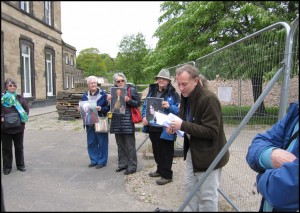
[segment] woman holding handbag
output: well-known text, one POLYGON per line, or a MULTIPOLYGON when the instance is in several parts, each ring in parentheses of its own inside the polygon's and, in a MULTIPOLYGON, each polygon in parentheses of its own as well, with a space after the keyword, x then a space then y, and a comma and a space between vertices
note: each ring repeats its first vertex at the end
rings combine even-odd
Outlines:
POLYGON ((14 143, 15 151, 15 160, 17 169, 22 172, 26 171, 25 167, 24 156, 24 151, 23 142, 24 136, 25 124, 28 120, 29 108, 25 98, 20 95, 16 93, 17 87, 16 83, 13 79, 9 78, 5 82, 5 91, 1 97, 1 134, 2 150, 3 168, 3 172, 6 176, 11 172, 12 166, 13 157, 12 148, 12 142, 14 143), (20 119, 20 125, 13 127, 6 127, 5 123, 5 119, 8 114, 16 114, 18 115, 17 119, 21 118, 20 119))
MULTIPOLYGON (((135 126, 132 120, 131 108, 133 107, 137 108, 140 104, 140 98, 135 88, 131 87, 130 85, 126 85, 127 79, 123 73, 116 73, 113 77, 114 85, 117 87, 124 87, 128 90, 130 90, 131 98, 127 95, 124 98, 126 105, 125 114, 121 114, 113 113, 111 123, 110 129, 110 133, 114 133, 116 141, 118 148, 118 166, 115 172, 121 172, 122 170, 126 170, 123 174, 128 175, 136 172, 137 168, 136 140, 135 137, 135 126)), ((111 102, 111 95, 108 95, 108 101, 111 102)))

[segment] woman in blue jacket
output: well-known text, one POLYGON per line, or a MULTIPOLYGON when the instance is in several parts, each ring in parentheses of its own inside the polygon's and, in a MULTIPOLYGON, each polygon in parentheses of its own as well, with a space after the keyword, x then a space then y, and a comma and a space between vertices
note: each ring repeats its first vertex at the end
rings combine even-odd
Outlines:
MULTIPOLYGON (((89 156, 91 163, 87 167, 94 167, 98 169, 102 168, 102 167, 106 166, 108 157, 108 133, 101 133, 95 132, 94 124, 83 124, 86 129, 87 137, 87 148, 89 156)), ((109 109, 107 98, 107 94, 101 89, 97 85, 97 78, 94 76, 90 76, 87 78, 88 90, 83 95, 81 100, 84 101, 91 100, 95 100, 97 104, 96 109, 97 107, 98 116, 103 117, 107 116, 109 109)))
MULTIPOLYGON (((163 185, 168 183, 172 181, 172 174, 173 176, 172 166, 174 151, 174 143, 176 135, 172 134, 168 134, 166 131, 166 127, 160 127, 148 125, 150 121, 147 120, 146 110, 147 104, 145 101, 142 108, 142 115, 143 119, 142 121, 144 126, 142 131, 145 133, 149 133, 149 137, 151 141, 155 161, 157 165, 156 171, 148 173, 150 177, 162 177, 155 182, 159 185, 163 185)), ((167 114, 172 113, 178 116, 179 110, 180 96, 172 85, 169 71, 163 68, 156 77, 157 83, 151 84, 149 86, 149 91, 147 97, 152 97, 163 98, 164 100, 162 103, 163 113, 167 114)))
POLYGON ((279 121, 269 130, 262 134, 257 134, 249 148, 246 158, 247 162, 251 168, 258 173, 256 182, 258 191, 262 194, 262 199, 260 211, 295 211, 299 210, 299 138, 298 134, 299 128, 299 101, 290 104, 289 110, 285 117, 279 121))

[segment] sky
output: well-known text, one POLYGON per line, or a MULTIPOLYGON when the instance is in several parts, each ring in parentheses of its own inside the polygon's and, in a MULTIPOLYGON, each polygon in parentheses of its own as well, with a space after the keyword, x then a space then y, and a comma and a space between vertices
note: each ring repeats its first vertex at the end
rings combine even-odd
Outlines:
POLYGON ((152 36, 158 27, 158 19, 161 14, 160 11, 160 5, 162 1, 89 1, 61 1, 61 22, 62 38, 64 42, 76 48, 76 55, 78 56, 80 51, 87 48, 97 48, 100 52, 109 54, 112 58, 116 57, 119 50, 119 45, 124 36, 135 35, 140 32, 144 35, 146 44, 148 48, 155 48, 158 39, 152 36))

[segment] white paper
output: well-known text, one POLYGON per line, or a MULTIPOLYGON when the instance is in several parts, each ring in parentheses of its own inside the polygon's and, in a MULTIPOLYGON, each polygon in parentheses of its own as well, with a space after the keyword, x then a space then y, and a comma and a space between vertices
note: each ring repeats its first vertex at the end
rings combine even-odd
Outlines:
MULTIPOLYGON (((156 122, 158 124, 166 127, 170 127, 170 123, 174 120, 178 120, 182 121, 183 120, 179 117, 171 113, 170 113, 167 115, 159 112, 155 112, 156 122)), ((176 132, 179 136, 183 137, 184 133, 183 131, 179 130, 176 131, 176 132)))

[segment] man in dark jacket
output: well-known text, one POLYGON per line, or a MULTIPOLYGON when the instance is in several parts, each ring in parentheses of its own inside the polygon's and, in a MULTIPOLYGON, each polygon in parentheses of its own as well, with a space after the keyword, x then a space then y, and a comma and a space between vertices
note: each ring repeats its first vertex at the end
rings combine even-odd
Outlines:
MULTIPOLYGON (((215 94, 199 83, 199 73, 196 67, 189 65, 184 65, 176 70, 176 81, 179 87, 181 93, 180 116, 183 121, 173 121, 167 131, 170 133, 175 133, 175 131, 180 130, 184 131, 184 160, 186 160, 185 182, 186 196, 191 192, 197 183, 226 143, 226 139, 224 131, 222 114, 221 109, 221 105, 215 94)), ((220 183, 222 167, 226 165, 229 159, 229 152, 227 151, 207 178, 185 209, 185 211, 218 211, 218 188, 220 183)))

